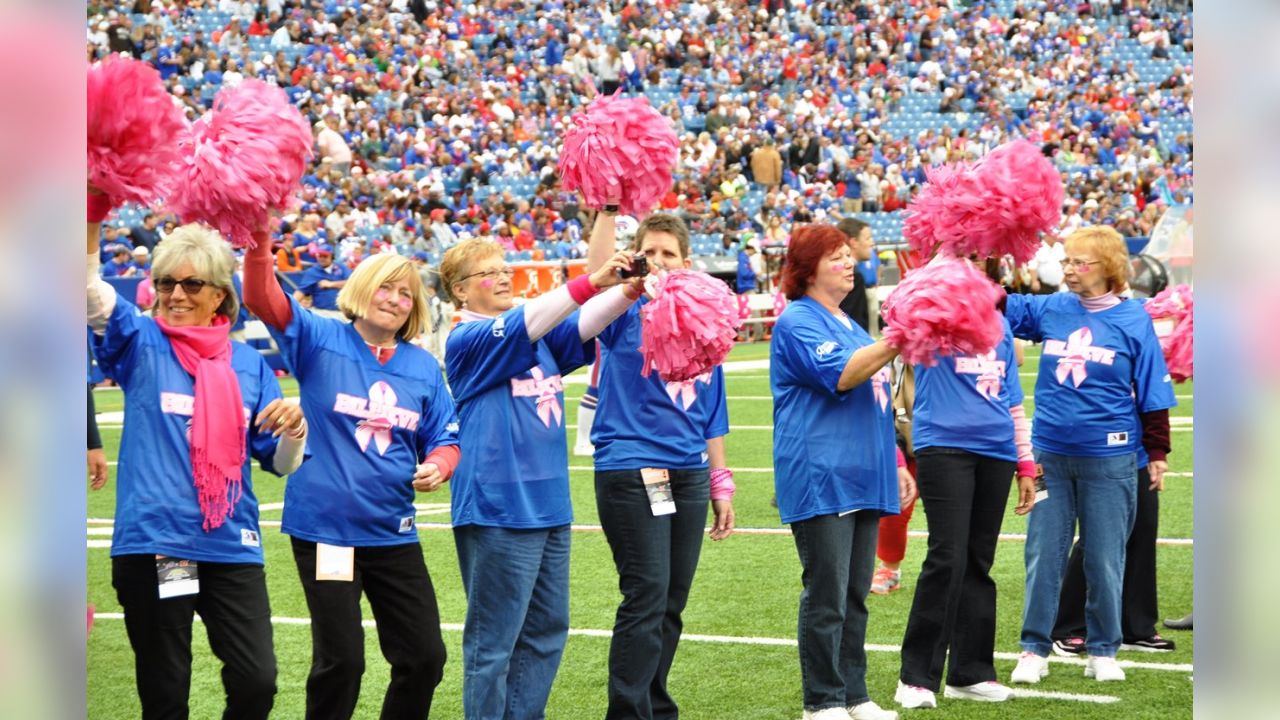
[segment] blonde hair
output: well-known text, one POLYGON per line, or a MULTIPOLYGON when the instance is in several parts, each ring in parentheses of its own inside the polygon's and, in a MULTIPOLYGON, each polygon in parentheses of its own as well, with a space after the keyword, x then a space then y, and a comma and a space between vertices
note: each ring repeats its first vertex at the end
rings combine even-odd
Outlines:
POLYGON ((451 301, 458 302, 452 291, 454 285, 459 282, 468 274, 477 262, 492 256, 505 257, 502 246, 493 241, 477 238, 460 241, 445 253, 440 264, 440 288, 451 301))
POLYGON ((198 277, 227 293, 215 313, 233 321, 239 313, 239 300, 234 288, 232 277, 236 263, 231 247, 216 230, 202 224, 192 223, 177 228, 155 247, 152 263, 151 278, 156 279, 171 276, 183 263, 190 263, 198 277))
POLYGON ((392 253, 382 253, 371 257, 361 262, 339 292, 337 299, 338 308, 349 318, 353 320, 364 317, 378 289, 385 284, 407 279, 413 298, 413 306, 403 326, 398 330, 397 335, 408 342, 414 339, 428 327, 429 312, 426 295, 417 269, 408 258, 392 253))
POLYGON ((1108 292, 1119 293, 1127 289, 1131 268, 1127 246, 1121 234, 1112 227, 1104 225, 1093 225, 1078 229, 1065 238, 1064 245, 1072 245, 1079 251, 1094 255, 1100 263, 1100 267, 1106 278, 1108 292))

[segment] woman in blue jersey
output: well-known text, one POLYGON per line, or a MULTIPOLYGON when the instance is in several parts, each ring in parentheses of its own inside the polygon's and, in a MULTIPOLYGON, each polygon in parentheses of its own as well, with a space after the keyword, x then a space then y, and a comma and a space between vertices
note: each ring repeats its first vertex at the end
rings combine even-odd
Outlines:
MULTIPOLYGON (((675 718, 679 709, 667 689, 667 679, 683 627, 681 618, 698 562, 710 503, 714 516, 710 536, 715 541, 729 536, 733 530, 732 475, 726 465, 723 440, 729 429, 722 369, 718 368, 687 382, 664 382, 656 371, 642 377, 643 358, 639 350, 642 299, 599 335, 601 352, 598 408, 592 432, 597 510, 617 568, 622 601, 618 609, 610 645, 607 718, 675 718), (658 500, 669 493, 672 502, 658 500), (670 493, 659 490, 666 482, 670 493)), ((651 272, 688 268, 689 232, 682 219, 657 212, 647 217, 636 231, 633 249, 645 255, 651 272)), ((588 268, 598 270, 615 251, 615 209, 608 206, 597 215, 590 242, 588 268)))
POLYGON ((463 457, 452 480, 452 519, 463 583, 468 602, 463 638, 463 710, 467 719, 542 718, 569 628, 569 563, 571 508, 562 377, 594 359, 594 336, 633 303, 640 291, 639 280, 597 296, 598 290, 621 282, 617 270, 629 267, 629 255, 620 252, 605 267, 513 308, 510 268, 505 265, 501 245, 476 239, 463 241, 448 251, 441 262, 441 284, 461 306, 461 319, 446 343, 446 367, 458 410, 463 457))
POLYGON ((934 707, 947 661, 945 697, 998 703, 1012 697, 1010 689, 996 682, 994 655, 996 612, 996 586, 990 575, 1013 476, 1018 475, 1018 515, 1030 512, 1034 499, 1035 470, 1012 333, 1005 322, 1004 337, 994 350, 981 355, 939 356, 935 366, 916 365, 912 428, 918 487, 928 525, 928 545, 902 644, 900 678, 894 700, 905 708, 934 707))
POLYGON ((307 684, 306 718, 350 718, 355 709, 364 668, 364 634, 361 622, 360 595, 366 596, 375 619, 381 649, 390 666, 390 680, 382 705, 382 718, 427 717, 446 659, 434 589, 424 561, 415 522, 415 491, 434 491, 448 478, 458 459, 455 409, 434 356, 410 343, 428 326, 428 306, 419 274, 409 259, 393 254, 377 255, 362 262, 340 290, 337 303, 350 322, 324 317, 303 308, 280 288, 274 274, 268 234, 259 232, 245 262, 245 304, 264 321, 299 383, 302 407, 311 420, 313 459, 291 478, 286 490, 281 530, 292 538, 292 548, 311 617, 313 657, 307 684))
POLYGON ((1031 434, 1037 462, 1042 466, 1048 498, 1037 502, 1030 515, 1026 551, 1027 579, 1021 643, 1023 651, 1010 679, 1022 683, 1035 683, 1048 674, 1047 657, 1052 648, 1051 634, 1077 517, 1085 549, 1084 570, 1088 588, 1085 676, 1104 681, 1124 680, 1124 672, 1113 659, 1122 641, 1120 614, 1126 543, 1134 522, 1136 499, 1136 451, 1140 443, 1150 456, 1148 467, 1152 487, 1163 487, 1168 433, 1168 410, 1177 403, 1151 319, 1137 302, 1120 298, 1128 275, 1128 253, 1122 237, 1111 227, 1096 226, 1079 229, 1065 240, 1065 282, 1070 292, 1045 296, 1009 295, 1005 314, 1015 336, 1044 343, 1035 392, 1036 410, 1031 434))
POLYGON ((865 636, 868 616, 865 601, 873 575, 879 519, 913 500, 915 489, 909 473, 897 474, 889 366, 898 351, 883 340, 875 341, 838 307, 854 285, 855 261, 844 233, 831 225, 806 225, 792 235, 781 284, 790 303, 777 322, 771 344, 770 373, 774 407, 774 465, 777 502, 782 521, 790 524, 803 570, 798 629, 805 720, 892 720, 897 714, 879 707, 869 696, 866 685, 865 636))
POLYGON ((135 671, 142 718, 187 717, 191 675, 192 613, 200 613, 213 654, 222 661, 227 718, 266 718, 274 704, 276 669, 256 498, 252 487, 250 456, 266 471, 283 476, 301 464, 307 428, 300 407, 284 402, 275 375, 257 351, 228 337, 239 304, 231 285, 234 262, 230 246, 213 231, 193 224, 176 229, 157 247, 152 268, 157 296, 151 315, 121 297, 97 275, 99 222, 109 209, 101 195, 91 195, 88 231, 88 320, 98 363, 125 391, 125 420, 118 459, 116 512, 112 543, 112 583, 124 612, 126 630, 135 655, 135 671))

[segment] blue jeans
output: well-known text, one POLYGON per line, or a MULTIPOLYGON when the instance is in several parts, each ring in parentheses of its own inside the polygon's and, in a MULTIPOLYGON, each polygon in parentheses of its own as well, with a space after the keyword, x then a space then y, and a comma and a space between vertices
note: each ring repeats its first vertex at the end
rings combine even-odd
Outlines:
POLYGON ((794 523, 791 527, 802 567, 802 589, 799 606, 798 637, 804 709, 811 710, 858 705, 869 699, 865 680, 867 664, 865 642, 868 614, 865 602, 872 581, 880 516, 876 511, 863 510, 845 516, 825 515, 794 523))
POLYGON ((1107 457, 1072 457, 1036 450, 1036 459, 1043 467, 1048 499, 1037 503, 1030 515, 1025 553, 1026 588, 1021 645, 1023 649, 1044 657, 1051 651, 1051 635, 1058 609, 1060 591, 1073 539, 1075 520, 1079 517, 1081 542, 1085 544, 1084 572, 1088 588, 1086 604, 1087 649, 1088 655, 1114 657, 1121 643, 1121 606, 1126 544, 1134 522, 1136 507, 1136 454, 1107 457))
POLYGON ((464 674, 463 703, 467 720, 506 718, 522 720, 542 718, 568 635, 570 527, 566 526, 546 529, 523 530, 468 525, 453 528, 462 578, 468 602, 463 637, 464 674))
POLYGON ((623 598, 616 615, 610 647, 607 720, 677 718, 679 709, 667 690, 667 679, 683 627, 681 615, 686 603, 699 558, 709 505, 709 471, 704 469, 670 470, 672 494, 677 509, 676 514, 653 516, 639 470, 596 471, 595 480, 598 513, 619 575, 619 587, 623 598))

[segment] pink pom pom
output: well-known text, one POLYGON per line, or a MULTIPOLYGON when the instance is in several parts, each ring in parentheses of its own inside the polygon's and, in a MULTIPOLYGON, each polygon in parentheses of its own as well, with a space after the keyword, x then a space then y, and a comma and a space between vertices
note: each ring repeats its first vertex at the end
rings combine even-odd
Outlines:
POLYGON ((184 162, 181 181, 170 201, 171 208, 181 216, 184 222, 201 221, 214 227, 236 246, 252 246, 251 233, 266 221, 270 209, 285 209, 292 199, 313 152, 311 131, 307 123, 280 88, 255 79, 248 79, 217 94, 212 110, 195 123, 190 134, 181 144, 184 162))
POLYGON ((691 270, 678 270, 663 274, 657 282, 653 300, 641 309, 642 325, 640 350, 644 357, 643 375, 647 377, 652 368, 656 368, 663 381, 687 381, 708 372, 723 361, 733 346, 741 321, 738 315, 736 297, 726 284, 705 273, 691 270))
POLYGON ((599 208, 615 197, 623 214, 641 217, 648 214, 671 188, 673 167, 677 157, 679 142, 670 119, 655 110, 644 96, 629 98, 616 93, 612 96, 601 96, 592 101, 586 112, 573 116, 574 126, 565 132, 559 166, 564 190, 580 190, 588 207, 599 208))
POLYGON ((1000 146, 974 165, 962 163, 932 168, 927 172, 928 183, 908 205, 903 233, 913 248, 928 256, 941 246, 957 256, 975 253, 985 258, 1011 255, 1020 263, 1029 261, 1040 247, 1040 233, 1054 231, 1060 223, 1063 192, 1061 176, 1048 158, 1031 142, 1019 140, 1000 146))
POLYGON ((87 78, 87 146, 89 183, 108 196, 113 205, 128 202, 146 204, 169 191, 181 159, 178 148, 179 137, 186 132, 187 123, 171 95, 165 90, 158 72, 149 64, 118 55, 112 55, 89 67, 87 78))
POLYGON ((1164 290, 1146 303, 1144 307, 1153 320, 1170 375, 1178 384, 1194 377, 1194 351, 1193 334, 1194 300, 1191 288, 1187 285, 1181 284, 1164 290))
POLYGON ((1003 325, 996 307, 1001 291, 996 285, 967 262, 945 255, 939 255, 927 265, 909 274, 887 298, 880 310, 886 324, 884 335, 887 342, 897 347, 906 362, 935 366, 937 356, 956 354, 981 354, 993 350, 1003 337, 1003 325))

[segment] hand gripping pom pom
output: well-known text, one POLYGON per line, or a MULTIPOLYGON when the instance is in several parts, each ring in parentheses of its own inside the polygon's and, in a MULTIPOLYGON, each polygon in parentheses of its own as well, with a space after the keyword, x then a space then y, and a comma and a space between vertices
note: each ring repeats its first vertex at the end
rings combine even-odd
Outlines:
POLYGON ((587 206, 599 209, 616 197, 622 214, 640 217, 647 215, 670 189, 679 143, 671 121, 652 107, 644 97, 628 98, 616 94, 612 96, 601 96, 592 101, 586 112, 574 115, 573 126, 564 135, 559 167, 564 190, 581 192, 587 206))
POLYGON ((640 351, 644 357, 642 375, 647 376, 654 367, 664 381, 683 381, 690 380, 710 371, 722 362, 733 346, 740 324, 736 297, 725 283, 705 273, 691 270, 678 270, 663 274, 656 286, 655 299, 641 309, 642 322, 640 351))
POLYGON ((1192 289, 1187 285, 1182 284, 1165 289, 1143 306, 1152 317, 1170 375, 1178 384, 1194 377, 1194 356, 1193 333, 1194 301, 1192 289))
POLYGON ((927 265, 909 274, 884 302, 881 311, 886 323, 885 341, 898 348, 905 362, 935 366, 938 356, 957 354, 977 355, 993 350, 1004 336, 1003 325, 996 307, 1001 290, 984 275, 966 262, 949 256, 939 255, 927 265))
POLYGON ((255 79, 247 79, 234 87, 221 90, 215 98, 213 109, 194 124, 191 132, 181 144, 184 163, 181 180, 170 201, 170 206, 185 222, 202 221, 214 227, 236 246, 252 246, 251 234, 265 222, 271 209, 285 209, 290 202, 312 155, 312 136, 308 124, 280 88, 255 79))
POLYGON ((1011 255, 1020 263, 1028 262, 1040 247, 1040 233, 1055 231, 1060 222, 1063 188, 1060 173, 1033 143, 1020 139, 998 147, 974 165, 960 163, 932 168, 927 171, 928 182, 908 206, 903 233, 913 248, 927 255, 942 247, 957 257, 975 253, 983 257, 1011 255))
POLYGON ((112 55, 89 67, 87 78, 87 147, 89 183, 110 198, 113 206, 127 201, 146 205, 169 191, 180 165, 179 138, 186 132, 187 124, 173 98, 164 88, 159 73, 149 64, 118 55, 112 55))

